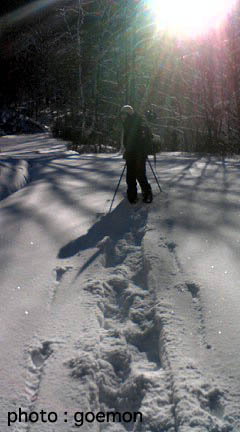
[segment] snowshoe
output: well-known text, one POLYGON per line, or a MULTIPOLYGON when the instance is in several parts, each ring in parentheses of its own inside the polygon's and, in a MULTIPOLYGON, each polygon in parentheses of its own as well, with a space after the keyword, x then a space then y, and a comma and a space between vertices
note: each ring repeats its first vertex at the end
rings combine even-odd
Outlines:
POLYGON ((132 198, 128 197, 128 201, 132 204, 136 204, 138 201, 138 197, 134 197, 132 198))
POLYGON ((148 192, 143 193, 143 202, 146 203, 151 203, 153 199, 152 191, 146 191, 148 192))
POLYGON ((128 201, 132 204, 133 204, 137 203, 138 199, 138 197, 137 192, 133 191, 132 193, 132 191, 128 191, 127 194, 128 201))

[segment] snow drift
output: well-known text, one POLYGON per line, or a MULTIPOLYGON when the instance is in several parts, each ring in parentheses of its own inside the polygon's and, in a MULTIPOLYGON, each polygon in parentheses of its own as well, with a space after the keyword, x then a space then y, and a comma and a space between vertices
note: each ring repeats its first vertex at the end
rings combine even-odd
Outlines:
POLYGON ((29 174, 30 168, 28 162, 24 160, 9 158, 11 159, 0 160, 0 180, 1 178, 0 187, 0 200, 4 199, 9 195, 17 191, 26 185, 29 179, 30 173, 29 174))

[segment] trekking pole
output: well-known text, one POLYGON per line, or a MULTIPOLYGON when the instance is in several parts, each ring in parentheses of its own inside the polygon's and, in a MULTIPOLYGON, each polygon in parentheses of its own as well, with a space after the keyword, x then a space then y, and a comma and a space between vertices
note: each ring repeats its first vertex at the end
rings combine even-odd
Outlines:
POLYGON ((160 185, 157 177, 156 174, 153 169, 149 159, 147 158, 149 164, 153 174, 155 178, 157 184, 159 188, 160 192, 162 192, 162 189, 160 185))
POLYGON ((115 198, 116 195, 120 185, 122 178, 126 168, 126 162, 125 164, 120 177, 119 180, 118 184, 115 190, 114 195, 112 200, 111 205, 109 209, 109 213, 111 212, 112 208, 115 198))

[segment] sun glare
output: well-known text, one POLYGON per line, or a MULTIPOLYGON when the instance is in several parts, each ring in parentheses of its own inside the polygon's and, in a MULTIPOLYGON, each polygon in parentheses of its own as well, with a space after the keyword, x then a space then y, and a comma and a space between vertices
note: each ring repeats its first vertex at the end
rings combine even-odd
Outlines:
POLYGON ((28 4, 26 4, 15 9, 14 11, 10 12, 2 17, 0 17, 0 35, 2 29, 1 29, 3 22, 5 26, 20 23, 30 16, 36 13, 45 8, 52 6, 58 2, 58 0, 35 0, 28 4))
POLYGON ((236 0, 147 0, 149 8, 152 10, 156 17, 156 21, 157 25, 160 30, 165 30, 172 34, 193 37, 206 32, 210 29, 218 27, 232 8, 236 2, 236 0))

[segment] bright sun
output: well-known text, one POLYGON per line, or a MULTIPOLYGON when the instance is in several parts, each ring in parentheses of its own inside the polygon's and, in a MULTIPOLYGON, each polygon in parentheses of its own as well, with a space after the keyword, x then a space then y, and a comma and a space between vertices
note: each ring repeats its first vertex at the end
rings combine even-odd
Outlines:
POLYGON ((148 5, 155 14, 158 28, 162 30, 167 30, 172 34, 188 36, 195 36, 208 30, 213 27, 217 27, 232 8, 236 2, 236 0, 147 0, 148 5))

